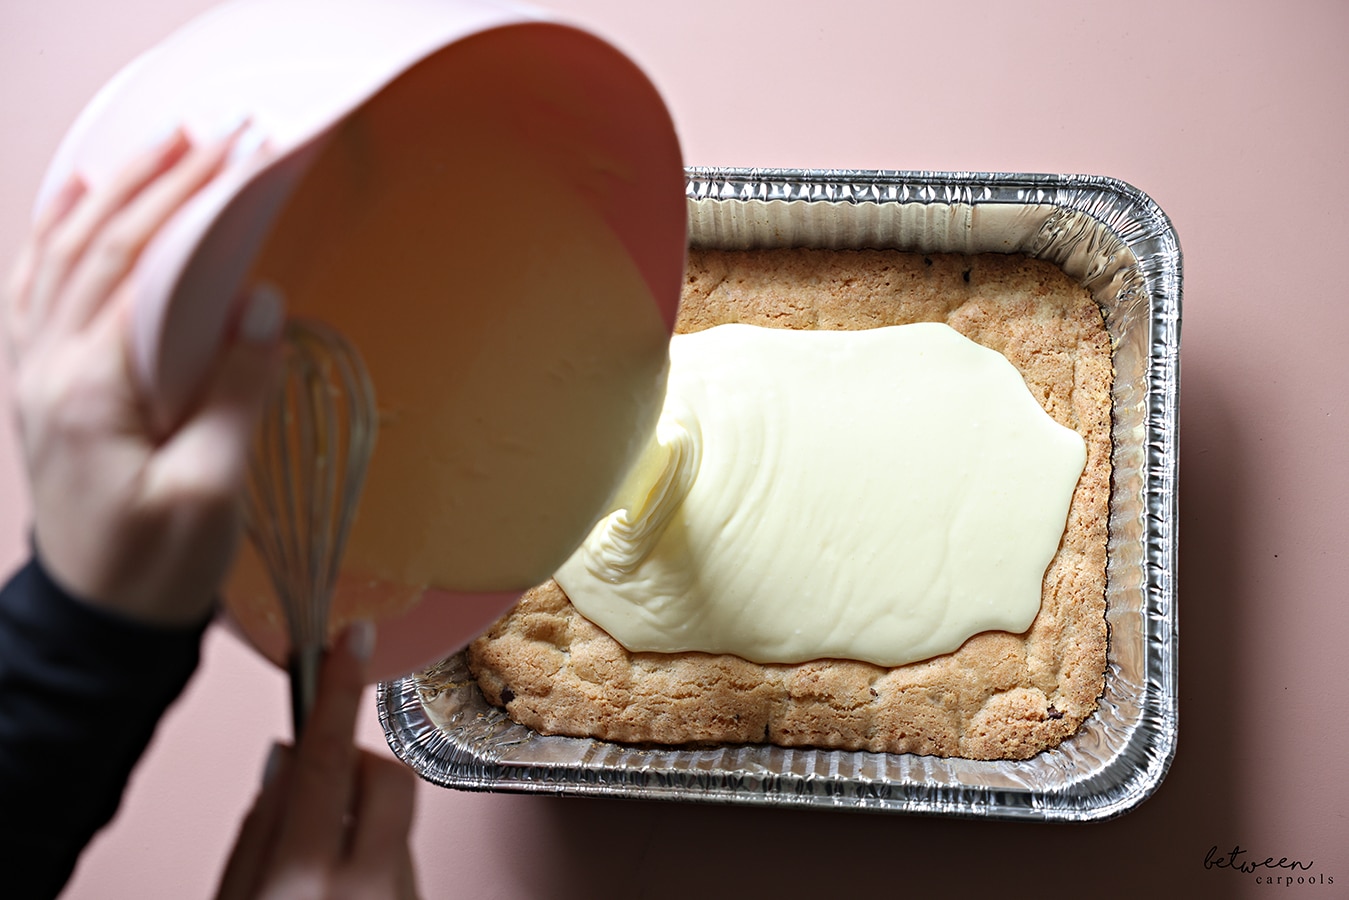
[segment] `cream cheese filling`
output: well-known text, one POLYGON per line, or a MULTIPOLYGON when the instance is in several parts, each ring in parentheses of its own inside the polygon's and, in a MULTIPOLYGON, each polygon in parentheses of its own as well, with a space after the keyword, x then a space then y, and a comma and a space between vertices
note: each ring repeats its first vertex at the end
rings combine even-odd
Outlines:
POLYGON ((954 651, 973 634, 988 630, 1025 631, 1039 610, 1044 572, 1060 544, 1073 491, 1085 465, 1085 444, 1077 433, 1056 423, 1037 403, 1010 361, 941 324, 927 323, 859 331, 793 331, 732 324, 673 338, 666 400, 655 436, 619 494, 616 507, 554 576, 580 612, 633 651, 731 653, 760 663, 792 663, 833 656, 897 666, 954 651))

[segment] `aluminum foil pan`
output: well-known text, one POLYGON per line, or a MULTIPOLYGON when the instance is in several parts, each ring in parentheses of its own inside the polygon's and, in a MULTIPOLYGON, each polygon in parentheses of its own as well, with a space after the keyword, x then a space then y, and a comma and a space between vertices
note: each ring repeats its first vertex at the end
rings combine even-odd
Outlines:
POLYGON ((1150 796, 1164 777, 1174 754, 1177 732, 1176 578, 1177 550, 1177 406, 1181 268, 1179 241, 1165 213, 1141 191, 1114 179, 1081 176, 911 172, 693 169, 686 172, 691 244, 712 247, 894 248, 927 252, 1019 252, 1051 260, 1089 289, 1103 310, 1114 351, 1114 441, 1107 594, 1110 642, 1105 690, 1098 711, 1064 744, 1024 762, 989 762, 894 754, 738 745, 709 749, 640 748, 594 740, 538 735, 485 703, 460 654, 425 672, 379 686, 378 708, 389 746, 413 769, 430 782, 460 789, 613 796, 791 807, 817 807, 1023 820, 1088 821, 1120 815, 1150 796))

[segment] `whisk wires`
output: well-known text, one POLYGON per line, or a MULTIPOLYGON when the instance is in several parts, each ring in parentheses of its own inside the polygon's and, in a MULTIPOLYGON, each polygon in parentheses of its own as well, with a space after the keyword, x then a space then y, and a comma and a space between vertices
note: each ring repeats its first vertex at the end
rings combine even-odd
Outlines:
POLYGON ((373 385, 357 351, 339 332, 316 321, 296 320, 287 324, 284 379, 265 411, 252 454, 245 508, 246 530, 264 564, 283 611, 291 641, 292 710, 297 737, 314 702, 318 670, 326 639, 331 602, 378 428, 373 385))

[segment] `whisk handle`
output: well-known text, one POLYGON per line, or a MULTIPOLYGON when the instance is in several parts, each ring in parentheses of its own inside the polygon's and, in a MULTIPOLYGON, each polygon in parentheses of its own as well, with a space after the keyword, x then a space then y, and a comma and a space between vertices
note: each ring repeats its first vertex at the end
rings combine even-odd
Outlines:
POLYGON ((293 732, 295 740, 298 741, 314 705, 317 693, 319 670, 323 652, 321 646, 300 646, 293 651, 288 664, 290 679, 293 732))

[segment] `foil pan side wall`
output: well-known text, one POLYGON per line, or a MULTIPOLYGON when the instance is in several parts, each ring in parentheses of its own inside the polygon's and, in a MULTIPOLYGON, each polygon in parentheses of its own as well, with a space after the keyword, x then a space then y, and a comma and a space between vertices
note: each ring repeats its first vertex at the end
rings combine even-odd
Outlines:
POLYGON ((886 247, 925 252, 1017 252, 1052 260, 1089 290, 1102 309, 1114 349, 1114 464, 1108 556, 1107 617, 1111 635, 1106 688, 1098 711, 1071 740, 1026 762, 991 762, 752 745, 705 750, 640 749, 588 740, 535 735, 485 703, 459 655, 424 674, 381 687, 378 707, 391 748, 427 780, 457 788, 557 792, 769 805, 812 806, 997 818, 1081 821, 1109 817, 1129 810, 1156 789, 1170 764, 1176 740, 1175 487, 1181 256, 1174 230, 1160 209, 1138 190, 1112 179, 1077 176, 839 171, 691 169, 687 181, 691 245, 730 248, 805 246, 828 248, 886 247))

